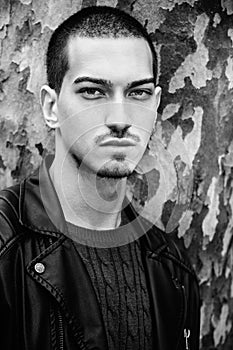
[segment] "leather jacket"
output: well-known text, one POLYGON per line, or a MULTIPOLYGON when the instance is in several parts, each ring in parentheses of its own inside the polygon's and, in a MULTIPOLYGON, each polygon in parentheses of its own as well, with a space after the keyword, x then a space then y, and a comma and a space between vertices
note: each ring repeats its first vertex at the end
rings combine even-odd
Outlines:
MULTIPOLYGON (((35 174, 18 185, 13 186, 0 192, 0 315, 2 323, 0 338, 0 350, 60 350, 89 349, 108 350, 107 340, 99 305, 89 276, 80 257, 76 251, 70 239, 65 236, 66 226, 64 216, 44 161, 35 174)), ((142 220, 142 228, 147 232, 140 237, 143 260, 152 303, 154 324, 153 333, 155 340, 154 350, 183 350, 188 349, 195 350, 199 349, 199 292, 197 280, 192 268, 185 256, 170 239, 157 228, 149 224, 146 220, 142 220)))

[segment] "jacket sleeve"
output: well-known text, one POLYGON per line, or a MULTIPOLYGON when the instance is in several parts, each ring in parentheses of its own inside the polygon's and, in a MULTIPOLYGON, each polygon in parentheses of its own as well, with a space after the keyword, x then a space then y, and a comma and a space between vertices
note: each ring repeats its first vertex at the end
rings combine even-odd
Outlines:
POLYGON ((0 312, 2 323, 1 321, 0 336, 0 349, 9 350, 17 349, 14 344, 16 344, 15 335, 16 334, 15 323, 16 315, 13 313, 15 300, 17 297, 14 292, 16 283, 15 277, 12 273, 12 265, 14 265, 14 255, 8 253, 14 245, 12 243, 17 241, 17 230, 15 226, 16 221, 18 221, 17 210, 14 206, 17 202, 17 195, 12 191, 5 190, 0 192, 0 312))
POLYGON ((198 350, 199 349, 200 337, 200 304, 199 289, 198 282, 196 276, 192 275, 189 275, 189 282, 186 283, 185 286, 187 298, 187 313, 185 329, 186 329, 186 336, 188 336, 187 340, 185 338, 185 333, 184 336, 184 340, 187 341, 188 346, 189 346, 188 349, 198 350), (188 330, 190 330, 190 334, 188 334, 188 330))
POLYGON ((5 265, 7 265, 7 260, 0 258, 0 312, 2 323, 1 321, 0 340, 0 349, 9 350, 14 350, 14 337, 15 333, 14 326, 14 317, 12 313, 13 307, 13 302, 11 292, 7 287, 8 283, 6 273, 5 265))

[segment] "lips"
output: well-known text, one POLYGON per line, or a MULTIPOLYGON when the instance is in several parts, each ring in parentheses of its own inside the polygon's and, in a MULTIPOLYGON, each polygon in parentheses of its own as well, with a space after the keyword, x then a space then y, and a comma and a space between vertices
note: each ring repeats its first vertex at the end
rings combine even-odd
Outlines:
POLYGON ((132 139, 128 138, 120 138, 122 139, 116 138, 110 138, 112 139, 107 139, 100 142, 100 146, 107 146, 120 147, 124 147, 135 146, 136 145, 136 141, 132 139))

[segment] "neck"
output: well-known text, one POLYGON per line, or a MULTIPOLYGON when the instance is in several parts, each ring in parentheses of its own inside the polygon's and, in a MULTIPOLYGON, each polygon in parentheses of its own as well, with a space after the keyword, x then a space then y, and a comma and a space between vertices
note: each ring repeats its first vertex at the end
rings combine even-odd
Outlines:
POLYGON ((66 220, 76 225, 92 229, 110 229, 115 228, 120 225, 122 204, 125 195, 126 187, 126 178, 121 179, 109 178, 101 178, 87 169, 80 169, 69 154, 66 158, 65 156, 61 162, 61 158, 57 154, 50 169, 50 175, 57 193, 66 220))

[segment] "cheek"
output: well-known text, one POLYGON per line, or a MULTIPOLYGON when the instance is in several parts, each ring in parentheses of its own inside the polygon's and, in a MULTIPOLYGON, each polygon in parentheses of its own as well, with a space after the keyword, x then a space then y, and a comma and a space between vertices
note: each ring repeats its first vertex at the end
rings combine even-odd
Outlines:
POLYGON ((97 128, 97 124, 94 119, 93 121, 92 115, 85 113, 83 111, 67 115, 66 117, 61 119, 60 127, 63 138, 69 139, 70 144, 71 143, 82 142, 87 142, 95 132, 97 128))
POLYGON ((143 104, 136 103, 134 104, 128 104, 127 109, 129 116, 130 116, 131 122, 135 129, 137 129, 142 135, 147 134, 145 135, 151 134, 154 124, 155 119, 156 121, 156 111, 143 104))
POLYGON ((143 145, 148 143, 152 133, 154 124, 154 118, 153 120, 150 118, 146 118, 146 115, 145 118, 141 119, 142 118, 138 118, 138 120, 135 120, 134 127, 133 127, 136 133, 140 136, 141 142, 143 145))

